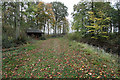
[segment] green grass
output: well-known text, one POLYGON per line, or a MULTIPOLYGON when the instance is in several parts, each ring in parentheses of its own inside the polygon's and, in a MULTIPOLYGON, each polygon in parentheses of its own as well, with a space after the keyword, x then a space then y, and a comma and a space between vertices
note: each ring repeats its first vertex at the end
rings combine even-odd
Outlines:
POLYGON ((63 38, 54 38, 50 39, 41 41, 36 41, 36 43, 32 44, 27 44, 27 46, 24 46, 19 49, 14 51, 4 52, 3 53, 3 69, 2 67, 3 73, 3 78, 9 77, 18 78, 33 78, 31 77, 38 78, 80 78, 119 78, 118 69, 119 64, 117 62, 117 58, 118 58, 115 54, 114 56, 111 54, 106 53, 102 50, 97 50, 96 48, 86 44, 80 43, 73 41, 68 40, 63 38))

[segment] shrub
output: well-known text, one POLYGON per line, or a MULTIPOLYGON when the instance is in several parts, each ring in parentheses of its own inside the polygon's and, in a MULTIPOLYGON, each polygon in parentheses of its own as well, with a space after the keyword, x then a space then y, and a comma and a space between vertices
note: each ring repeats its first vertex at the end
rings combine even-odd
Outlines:
POLYGON ((27 36, 25 32, 21 32, 19 38, 16 40, 15 38, 15 43, 18 44, 22 44, 27 42, 28 40, 29 42, 29 37, 27 36))
POLYGON ((2 48, 6 48, 15 47, 25 43, 30 40, 29 36, 28 38, 25 32, 21 32, 19 38, 16 40, 15 34, 14 37, 11 33, 12 36, 8 35, 7 33, 3 32, 2 37, 2 48))
POLYGON ((70 33, 66 35, 67 38, 71 40, 75 40, 78 41, 83 37, 81 33, 80 32, 76 32, 74 33, 70 33))
POLYGON ((15 45, 13 42, 14 41, 13 37, 8 36, 7 34, 3 34, 2 39, 2 48, 9 48, 15 45))
POLYGON ((42 40, 46 40, 45 36, 42 36, 38 39, 42 40))

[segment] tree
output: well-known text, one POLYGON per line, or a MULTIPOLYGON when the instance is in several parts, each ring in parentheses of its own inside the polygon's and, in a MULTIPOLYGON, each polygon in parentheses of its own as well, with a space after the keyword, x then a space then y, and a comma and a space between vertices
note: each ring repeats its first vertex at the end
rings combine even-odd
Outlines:
POLYGON ((73 8, 74 10, 73 14, 72 12, 73 20, 72 25, 72 29, 76 30, 78 33, 79 31, 83 34, 85 34, 86 28, 85 29, 85 24, 88 24, 87 20, 88 18, 87 12, 89 11, 91 6, 90 7, 90 3, 83 1, 81 2, 79 2, 76 6, 75 4, 73 8))
POLYGON ((65 17, 63 20, 63 34, 67 33, 69 30, 69 22, 65 17))
POLYGON ((50 28, 49 24, 51 24, 52 27, 53 23, 54 25, 55 19, 54 13, 52 9, 52 5, 49 3, 46 4, 46 8, 48 15, 47 22, 48 34, 49 35, 50 28))
POLYGON ((107 33, 107 32, 106 28, 110 26, 108 24, 110 20, 110 17, 106 17, 104 13, 101 11, 100 11, 97 13, 95 14, 99 17, 96 17, 94 12, 90 11, 89 12, 90 16, 89 17, 90 22, 91 20, 91 24, 89 26, 85 26, 89 29, 88 32, 92 34, 92 37, 90 38, 98 39, 102 39, 102 37, 107 38, 108 38, 107 33))
POLYGON ((120 33, 120 4, 119 0, 116 4, 117 12, 117 22, 119 30, 119 35, 120 33))
POLYGON ((56 30, 58 27, 59 22, 62 20, 68 15, 67 10, 68 9, 63 3, 59 2, 54 2, 50 3, 52 4, 52 9, 55 15, 55 19, 56 21, 54 31, 55 35, 56 34, 56 30))

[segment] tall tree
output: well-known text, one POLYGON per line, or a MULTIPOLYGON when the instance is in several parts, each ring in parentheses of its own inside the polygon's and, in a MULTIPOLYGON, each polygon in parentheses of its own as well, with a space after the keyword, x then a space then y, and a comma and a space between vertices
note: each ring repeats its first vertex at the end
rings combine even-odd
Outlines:
POLYGON ((61 33, 66 34, 69 30, 69 23, 68 19, 64 18, 63 23, 63 32, 61 33))
POLYGON ((90 19, 91 23, 89 26, 85 26, 89 29, 89 33, 93 34, 92 35, 91 39, 92 38, 97 39, 102 39, 102 37, 107 38, 108 38, 107 34, 107 30, 106 30, 108 26, 109 28, 108 22, 109 24, 110 18, 111 17, 106 17, 104 13, 101 11, 100 11, 96 13, 95 13, 91 11, 89 13, 90 17, 89 15, 89 21, 90 19), (97 14, 97 18, 96 16, 97 14), (95 16, 95 14, 96 14, 96 15, 95 16))
POLYGON ((120 33, 120 2, 119 0, 116 4, 117 12, 117 22, 119 30, 119 35, 120 33))
POLYGON ((48 34, 49 36, 50 27, 50 23, 52 27, 52 24, 54 24, 55 20, 55 18, 54 13, 52 9, 52 5, 49 3, 46 4, 46 9, 48 17, 47 18, 47 22, 48 34))
POLYGON ((54 31, 55 35, 56 33, 56 32, 59 22, 63 19, 68 15, 67 9, 68 9, 63 3, 59 2, 52 2, 51 5, 52 3, 52 8, 55 15, 55 19, 56 21, 54 31))
POLYGON ((86 22, 88 18, 87 13, 90 9, 91 6, 90 3, 84 1, 82 2, 77 3, 79 4, 74 5, 73 10, 74 8, 74 12, 72 13, 73 19, 72 25, 72 29, 76 30, 78 33, 79 29, 81 32, 84 32, 85 28, 85 24, 88 22, 86 22))

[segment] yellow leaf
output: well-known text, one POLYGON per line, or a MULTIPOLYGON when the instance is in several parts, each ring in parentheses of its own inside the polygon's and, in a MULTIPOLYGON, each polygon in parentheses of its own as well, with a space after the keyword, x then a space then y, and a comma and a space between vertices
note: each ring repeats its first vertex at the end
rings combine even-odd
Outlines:
POLYGON ((95 26, 85 26, 91 28, 95 28, 95 26))
POLYGON ((79 69, 82 70, 82 68, 79 69))
POLYGON ((100 76, 96 77, 98 78, 102 77, 100 76))

